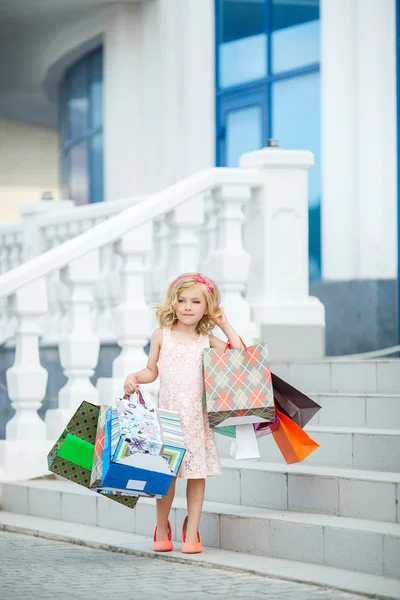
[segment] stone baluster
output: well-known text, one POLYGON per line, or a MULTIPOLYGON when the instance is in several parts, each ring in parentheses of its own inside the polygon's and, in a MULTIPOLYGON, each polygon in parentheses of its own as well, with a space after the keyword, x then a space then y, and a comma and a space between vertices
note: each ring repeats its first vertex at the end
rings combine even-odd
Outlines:
POLYGON ((153 298, 154 302, 159 302, 163 300, 169 282, 168 277, 168 271, 171 249, 171 228, 170 224, 166 218, 162 217, 155 225, 155 249, 153 261, 152 276, 152 280, 153 298))
POLYGON ((209 274, 211 267, 210 260, 217 247, 218 239, 218 213, 219 207, 214 195, 210 190, 205 197, 205 208, 206 214, 203 243, 203 249, 202 253, 203 259, 200 264, 202 273, 209 274))
POLYGON ((244 204, 250 200, 251 194, 251 188, 247 185, 236 184, 234 185, 223 185, 215 191, 215 199, 218 204, 218 240, 216 250, 209 255, 208 262, 208 270, 210 275, 216 282, 221 292, 222 304, 230 322, 248 345, 258 338, 258 329, 251 319, 251 307, 243 294, 246 288, 249 271, 250 257, 243 246, 244 204))
POLYGON ((201 195, 189 199, 178 206, 170 215, 170 221, 172 229, 171 250, 171 259, 169 269, 169 281, 185 272, 194 272, 199 269, 198 258, 198 233, 204 222, 204 197, 201 195))
POLYGON ((40 317, 47 311, 47 300, 45 279, 41 278, 19 289, 11 299, 12 309, 17 317, 17 325, 15 333, 15 358, 13 366, 7 370, 6 375, 8 393, 12 406, 16 410, 15 414, 6 426, 6 442, 0 442, 4 447, 3 458, 3 465, 5 478, 22 479, 46 474, 47 470, 46 455, 49 448, 46 439, 46 429, 45 424, 37 413, 41 406, 45 396, 48 374, 40 363, 39 353, 40 317))
POLYGON ((114 359, 112 367, 112 379, 100 378, 97 384, 101 404, 111 402, 115 397, 123 395, 123 382, 128 374, 144 368, 147 363, 147 356, 144 350, 151 336, 150 310, 145 301, 145 292, 144 287, 147 261, 152 247, 152 222, 148 222, 124 235, 115 245, 115 252, 121 259, 119 295, 119 301, 114 311, 116 335, 121 351, 118 357, 114 359))
POLYGON ((46 419, 49 440, 57 437, 75 410, 83 400, 93 403, 98 404, 98 391, 90 381, 98 362, 100 343, 99 338, 92 325, 92 315, 94 287, 99 275, 99 251, 93 251, 72 262, 61 271, 61 279, 67 284, 69 292, 68 303, 68 332, 62 335, 59 344, 60 361, 68 380, 59 393, 58 409, 47 410, 46 419))
POLYGON ((101 340, 115 340, 116 338, 114 318, 112 304, 112 283, 115 264, 115 260, 114 249, 112 245, 107 245, 100 249, 100 266, 101 272, 99 280, 96 285, 96 291, 95 295, 96 301, 96 307, 93 318, 95 328, 99 335, 101 340))
POLYGON ((116 253, 122 257, 122 264, 120 272, 121 284, 121 294, 119 304, 115 310, 115 323, 118 342, 122 349, 120 355, 113 361, 113 377, 122 383, 128 373, 144 368, 148 358, 143 349, 151 336, 150 315, 150 310, 145 301, 144 290, 144 281, 147 260, 152 247, 152 222, 148 222, 125 235, 116 245, 116 253))

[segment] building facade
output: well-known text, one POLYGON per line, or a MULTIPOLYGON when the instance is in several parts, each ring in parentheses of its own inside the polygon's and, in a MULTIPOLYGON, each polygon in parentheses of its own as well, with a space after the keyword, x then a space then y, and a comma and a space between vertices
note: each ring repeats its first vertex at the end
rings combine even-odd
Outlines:
POLYGON ((0 155, 5 166, 0 177, 0 220, 17 216, 19 203, 38 199, 43 191, 51 191, 55 198, 70 197, 78 204, 113 200, 156 191, 202 168, 213 166, 238 166, 240 154, 265 146, 273 137, 282 148, 309 149, 315 154, 315 165, 309 172, 309 259, 312 290, 326 305, 328 354, 375 349, 397 344, 399 333, 399 306, 398 145, 397 122, 398 104, 399 0, 149 0, 105 3, 101 0, 66 0, 54 7, 44 0, 27 5, 21 0, 15 0, 0 16, 0 52, 10 59, 3 62, 0 89, 0 155), (344 343, 342 330, 352 332, 344 343))

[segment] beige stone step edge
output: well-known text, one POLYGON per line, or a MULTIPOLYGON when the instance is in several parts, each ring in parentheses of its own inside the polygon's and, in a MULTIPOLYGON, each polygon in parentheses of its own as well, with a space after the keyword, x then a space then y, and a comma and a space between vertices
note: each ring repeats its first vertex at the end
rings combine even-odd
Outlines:
POLYGON ((166 554, 156 554, 151 551, 151 539, 144 536, 96 527, 0 511, 0 531, 17 533, 115 552, 166 561, 232 571, 239 571, 277 579, 309 584, 324 588, 346 591, 368 597, 396 600, 400 597, 400 581, 378 576, 353 572, 336 568, 247 554, 206 547, 201 555, 182 555, 178 543, 174 552, 166 554))

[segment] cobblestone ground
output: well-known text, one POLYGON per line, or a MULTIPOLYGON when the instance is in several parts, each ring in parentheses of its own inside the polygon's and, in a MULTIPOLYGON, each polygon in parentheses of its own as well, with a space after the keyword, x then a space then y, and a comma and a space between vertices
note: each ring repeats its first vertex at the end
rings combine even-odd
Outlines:
POLYGON ((220 598, 224 599, 239 598, 245 600, 261 599, 266 600, 352 600, 361 597, 330 590, 324 590, 301 584, 292 583, 251 575, 164 561, 158 559, 144 558, 91 549, 70 544, 11 533, 0 532, 0 600, 64 600, 71 599, 94 600, 111 599, 172 600, 220 598))

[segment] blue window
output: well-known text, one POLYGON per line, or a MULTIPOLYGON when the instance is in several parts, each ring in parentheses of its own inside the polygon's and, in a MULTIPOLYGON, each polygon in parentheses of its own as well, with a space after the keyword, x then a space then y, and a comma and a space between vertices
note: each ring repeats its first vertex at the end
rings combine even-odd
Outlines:
POLYGON ((62 173, 63 183, 69 196, 78 205, 102 201, 104 196, 103 173, 103 55, 102 48, 98 48, 81 59, 67 70, 61 86, 60 109, 60 122, 62 153, 62 173))
POLYGON ((270 137, 276 138, 281 148, 300 149, 309 149, 315 154, 316 164, 310 171, 309 194, 309 240, 310 280, 321 278, 320 210, 321 194, 320 94, 320 76, 319 72, 320 46, 319 0, 216 0, 216 74, 217 166, 237 166, 241 154, 264 147, 270 137))

